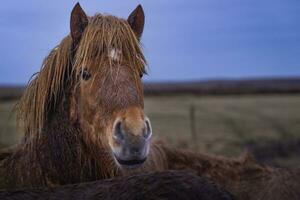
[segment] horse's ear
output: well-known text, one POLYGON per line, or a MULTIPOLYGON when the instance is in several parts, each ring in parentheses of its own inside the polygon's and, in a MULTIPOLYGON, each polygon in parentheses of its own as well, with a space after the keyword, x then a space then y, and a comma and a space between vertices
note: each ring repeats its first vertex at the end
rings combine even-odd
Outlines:
POLYGON ((81 7, 79 3, 77 3, 74 7, 71 13, 70 25, 71 35, 73 41, 73 45, 76 46, 79 42, 85 29, 88 24, 88 20, 87 16, 81 7))
POLYGON ((144 13, 143 9, 141 5, 138 5, 136 9, 130 14, 127 20, 132 29, 135 33, 138 39, 140 39, 142 35, 144 27, 145 16, 144 13))

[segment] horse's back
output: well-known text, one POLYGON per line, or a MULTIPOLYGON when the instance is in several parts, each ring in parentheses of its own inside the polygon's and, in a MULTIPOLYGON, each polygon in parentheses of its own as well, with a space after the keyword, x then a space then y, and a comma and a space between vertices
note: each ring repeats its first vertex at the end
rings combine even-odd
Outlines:
POLYGON ((261 176, 255 176, 258 174, 253 174, 253 176, 240 182, 238 193, 233 192, 239 199, 252 200, 299 200, 300 198, 300 169, 293 169, 295 170, 288 169, 270 168, 271 170, 269 174, 264 174, 261 176))
POLYGON ((171 199, 183 200, 187 199, 194 200, 230 200, 234 199, 231 194, 219 188, 208 180, 191 174, 183 172, 168 171, 164 172, 150 173, 128 177, 111 179, 107 180, 63 186, 50 189, 26 189, 11 191, 4 191, 0 192, 0 199, 5 200, 12 200, 10 199, 18 200, 25 199, 29 200, 44 199, 54 200, 59 199, 72 199, 76 200, 83 199, 87 200, 92 199, 99 199, 104 200, 108 199, 112 200, 116 199, 121 200, 126 200, 131 199, 135 200, 142 199, 147 200, 162 199, 166 200, 171 199))
POLYGON ((283 200, 299 200, 300 198, 300 168, 296 169, 277 169, 274 171, 274 175, 267 183, 265 187, 265 193, 261 195, 261 199, 283 200))

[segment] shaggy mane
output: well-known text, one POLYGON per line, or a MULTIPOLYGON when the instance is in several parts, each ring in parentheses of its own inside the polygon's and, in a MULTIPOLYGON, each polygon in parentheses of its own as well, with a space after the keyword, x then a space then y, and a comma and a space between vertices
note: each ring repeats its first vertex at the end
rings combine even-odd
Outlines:
POLYGON ((98 66, 103 66, 104 62, 109 64, 110 67, 99 67, 99 73, 103 73, 103 70, 113 72, 111 67, 112 63, 116 62, 109 57, 109 52, 113 49, 117 49, 120 53, 120 63, 125 64, 131 68, 137 80, 141 73, 145 73, 146 61, 144 57, 138 40, 127 21, 113 16, 97 14, 89 19, 89 23, 84 32, 81 40, 76 49, 72 49, 72 39, 70 35, 64 38, 59 45, 52 50, 48 56, 44 60, 40 72, 35 75, 29 83, 22 97, 16 107, 17 115, 17 123, 24 132, 26 137, 41 133, 45 125, 48 121, 50 114, 57 111, 62 99, 73 83, 77 76, 73 76, 74 73, 78 73, 82 67, 83 68, 92 62, 97 62, 98 66), (74 51, 76 52, 73 58, 74 51))

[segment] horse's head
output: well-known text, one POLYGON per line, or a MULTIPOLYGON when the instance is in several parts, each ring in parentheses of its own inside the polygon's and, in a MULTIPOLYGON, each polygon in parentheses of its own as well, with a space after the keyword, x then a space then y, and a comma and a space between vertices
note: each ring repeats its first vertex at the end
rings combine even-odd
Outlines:
POLYGON ((78 3, 74 8, 71 15, 71 34, 73 45, 73 59, 74 71, 77 77, 72 96, 71 111, 71 117, 73 121, 79 125, 84 135, 84 140, 87 146, 97 155, 99 149, 112 155, 117 164, 123 167, 127 166, 131 167, 140 165, 145 161, 149 152, 150 139, 152 134, 151 126, 149 120, 145 115, 143 109, 144 105, 142 83, 141 78, 145 71, 145 60, 140 48, 139 40, 143 32, 144 20, 144 15, 142 7, 138 6, 130 15, 127 20, 120 19, 112 16, 106 16, 98 14, 88 18, 78 3))

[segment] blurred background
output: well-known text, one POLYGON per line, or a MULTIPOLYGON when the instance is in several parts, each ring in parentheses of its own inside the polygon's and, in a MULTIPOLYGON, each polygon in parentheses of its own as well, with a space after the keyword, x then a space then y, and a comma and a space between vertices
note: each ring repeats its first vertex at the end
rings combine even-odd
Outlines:
MULTIPOLYGON (((175 146, 201 152, 222 155, 235 156, 246 150, 251 151, 258 160, 269 164, 285 166, 300 164, 300 60, 300 2, 296 0, 172 0, 131 1, 109 0, 78 0, 88 15, 93 15, 98 12, 110 14, 125 18, 131 13, 138 4, 142 4, 146 16, 146 20, 142 43, 144 52, 149 64, 148 75, 144 77, 145 93, 145 109, 152 122, 155 135, 162 137, 175 146)), ((39 71, 43 59, 69 32, 69 23, 70 13, 77 0, 63 1, 55 0, 49 1, 31 0, 23 1, 11 0, 1 2, 0 15, 0 148, 9 146, 18 142, 23 135, 16 128, 13 107, 20 97, 31 75, 39 71)))

